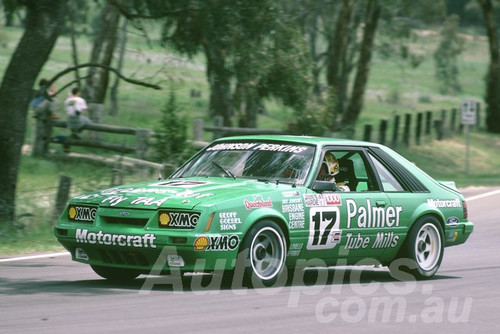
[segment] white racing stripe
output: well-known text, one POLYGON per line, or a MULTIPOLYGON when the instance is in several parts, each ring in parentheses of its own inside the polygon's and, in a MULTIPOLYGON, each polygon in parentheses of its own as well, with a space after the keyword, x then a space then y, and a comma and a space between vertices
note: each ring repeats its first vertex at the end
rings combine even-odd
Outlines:
POLYGON ((0 263, 5 262, 9 262, 27 260, 56 257, 61 256, 70 255, 70 253, 65 251, 63 252, 51 253, 34 255, 28 256, 19 256, 10 258, 0 259, 0 263))
POLYGON ((500 189, 496 190, 481 194, 467 198, 466 199, 467 202, 473 201, 479 199, 481 199, 486 197, 493 196, 499 194, 500 194, 500 189))

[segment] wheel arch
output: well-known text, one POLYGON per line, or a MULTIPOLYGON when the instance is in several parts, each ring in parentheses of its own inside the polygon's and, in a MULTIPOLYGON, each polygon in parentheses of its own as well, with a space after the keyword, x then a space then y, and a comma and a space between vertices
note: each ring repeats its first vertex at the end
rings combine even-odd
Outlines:
POLYGON ((418 220, 425 216, 432 216, 436 218, 439 222, 441 226, 443 232, 444 234, 445 228, 445 219, 442 213, 438 210, 426 204, 422 204, 415 210, 413 215, 411 216, 410 221, 411 222, 409 226, 408 231, 409 232, 410 230, 418 220))
POLYGON ((247 218, 245 222, 245 229, 241 232, 243 232, 243 239, 247 234, 248 232, 254 225, 263 220, 269 220, 275 222, 281 230, 284 236, 286 244, 287 251, 290 244, 290 235, 288 226, 285 218, 282 214, 275 210, 267 209, 263 209, 261 210, 257 210, 251 213, 247 218))

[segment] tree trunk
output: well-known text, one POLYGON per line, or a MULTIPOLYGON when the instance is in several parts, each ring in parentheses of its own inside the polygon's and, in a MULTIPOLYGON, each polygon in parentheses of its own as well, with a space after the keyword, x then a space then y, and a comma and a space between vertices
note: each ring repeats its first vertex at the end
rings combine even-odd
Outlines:
POLYGON ((13 25, 13 13, 4 9, 5 19, 5 26, 8 27, 12 27, 13 25))
POLYGON ((486 101, 487 105, 486 110, 487 115, 486 120, 487 132, 500 133, 500 52, 497 33, 497 28, 495 22, 494 9, 491 0, 478 0, 483 10, 489 43, 490 60, 489 69, 487 76, 487 82, 486 101))
POLYGON ((312 80, 313 94, 318 97, 321 96, 320 74, 322 69, 320 63, 321 58, 318 54, 317 48, 318 40, 318 26, 323 3, 319 1, 315 3, 314 11, 311 15, 311 17, 305 28, 307 30, 309 43, 309 49, 313 60, 312 69, 312 80))
MULTIPOLYGON (((101 13, 100 26, 94 40, 90 63, 99 63, 108 66, 112 65, 111 64, 117 39, 120 15, 117 9, 107 2, 101 13)), ((97 103, 101 104, 105 102, 109 79, 109 73, 106 69, 90 68, 88 74, 84 94, 90 103, 97 103)))
MULTIPOLYGON (((74 14, 77 9, 76 7, 76 3, 72 2, 69 3, 71 7, 68 12, 69 16, 69 18, 71 21, 70 26, 71 52, 74 67, 79 65, 78 54, 78 50, 76 40, 75 23, 74 25, 75 19, 76 19, 74 14)), ((74 70, 76 84, 78 88, 81 88, 81 79, 80 74, 78 69, 74 70)))
POLYGON ((362 42, 353 89, 349 105, 343 115, 342 122, 342 127, 351 138, 354 133, 354 128, 358 118, 362 110, 365 90, 368 81, 372 51, 374 42, 377 25, 381 10, 378 0, 368 0, 367 10, 362 42))
POLYGON ((23 36, 11 58, 4 75, 0 88, 0 158, 1 162, 0 167, 0 222, 7 223, 13 223, 15 215, 15 198, 18 170, 26 128, 27 111, 32 95, 33 86, 38 75, 49 56, 60 32, 66 4, 66 0, 33 0, 24 2, 27 10, 26 28, 23 36))
POLYGON ((356 0, 343 0, 342 6, 336 24, 334 35, 329 45, 327 69, 327 82, 328 86, 333 88, 336 96, 336 101, 332 115, 333 117, 344 112, 344 107, 347 103, 347 88, 348 72, 345 76, 346 71, 349 72, 350 70, 343 67, 350 65, 345 62, 346 57, 349 33, 348 30, 356 0))
MULTIPOLYGON (((118 59, 117 69, 120 73, 123 68, 124 57, 126 49, 128 20, 125 17, 123 25, 121 29, 120 38, 119 54, 118 59)), ((110 99, 111 105, 109 115, 116 116, 118 113, 119 106, 118 105, 118 90, 120 79, 118 76, 115 76, 115 80, 110 90, 110 99)))
POLYGON ((230 74, 229 74, 225 64, 225 58, 222 51, 218 50, 216 46, 208 44, 204 46, 207 60, 207 76, 210 87, 210 100, 209 105, 211 116, 219 115, 223 117, 224 121, 224 126, 232 126, 231 118, 232 114, 232 110, 230 100, 230 74))

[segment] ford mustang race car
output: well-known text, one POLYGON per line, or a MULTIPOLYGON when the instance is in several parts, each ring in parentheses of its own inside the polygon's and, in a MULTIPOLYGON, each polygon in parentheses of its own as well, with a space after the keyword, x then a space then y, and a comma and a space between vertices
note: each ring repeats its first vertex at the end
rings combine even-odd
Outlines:
POLYGON ((452 181, 436 181, 402 156, 382 145, 357 141, 301 136, 240 136, 215 140, 185 163, 170 178, 100 190, 72 198, 55 228, 56 239, 71 253, 73 260, 89 264, 97 274, 108 279, 120 280, 133 279, 141 274, 167 274, 174 270, 181 272, 213 272, 217 270, 234 275, 239 271, 245 281, 270 286, 292 268, 313 263, 329 267, 341 262, 348 265, 365 264, 367 258, 375 264, 389 266, 391 272, 409 272, 417 278, 430 278, 437 272, 443 257, 444 248, 464 243, 473 230, 473 223, 468 220, 466 202, 452 181))

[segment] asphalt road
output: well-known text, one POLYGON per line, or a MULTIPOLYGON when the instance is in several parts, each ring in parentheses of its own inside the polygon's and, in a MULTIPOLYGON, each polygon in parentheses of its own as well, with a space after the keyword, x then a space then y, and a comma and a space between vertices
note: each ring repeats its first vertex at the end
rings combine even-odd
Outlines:
POLYGON ((435 279, 428 281, 398 281, 393 279, 385 268, 368 268, 327 270, 306 272, 303 281, 288 286, 264 289, 232 288, 228 285, 212 288, 208 277, 200 284, 199 276, 178 280, 142 277, 129 284, 114 284, 98 278, 87 265, 72 262, 66 254, 50 257, 0 260, 0 333, 253 333, 430 333, 500 333, 500 219, 500 188, 470 188, 463 191, 467 198, 470 218, 475 222, 475 230, 466 244, 446 249, 442 265, 435 279))

